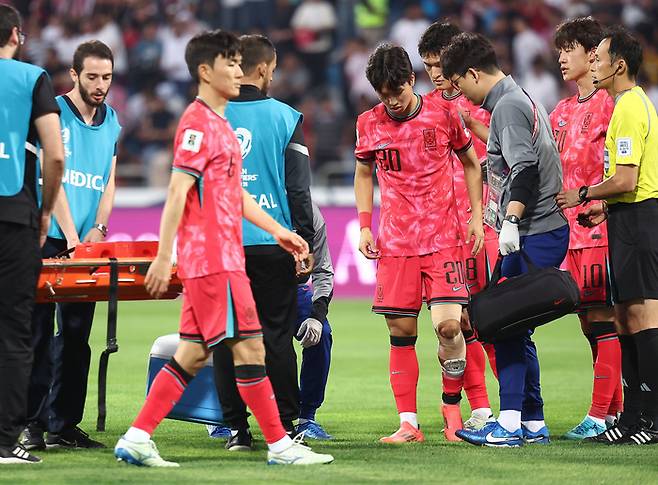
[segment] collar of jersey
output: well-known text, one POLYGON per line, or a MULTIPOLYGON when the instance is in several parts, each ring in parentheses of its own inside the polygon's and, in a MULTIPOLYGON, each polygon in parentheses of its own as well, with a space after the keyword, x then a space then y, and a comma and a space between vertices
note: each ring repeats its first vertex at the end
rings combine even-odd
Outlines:
POLYGON ((445 90, 443 90, 441 94, 443 98, 444 99, 450 101, 454 100, 458 98, 463 94, 461 91, 457 91, 455 95, 454 93, 452 96, 447 95, 445 90))
POLYGON ((580 103, 583 103, 589 101, 598 91, 598 89, 594 89, 591 93, 583 97, 578 96, 577 100, 579 104, 580 103))
POLYGON ((201 98, 197 96, 194 100, 198 102, 209 110, 221 119, 223 120, 227 119, 225 117, 218 113, 211 107, 201 98))
POLYGON ((418 104, 415 110, 406 117, 397 117, 391 113, 389 111, 386 107, 385 110, 388 116, 393 120, 397 122, 405 122, 410 120, 416 117, 420 112, 422 108, 423 104, 423 100, 422 96, 421 96, 416 93, 414 93, 418 100, 418 104))

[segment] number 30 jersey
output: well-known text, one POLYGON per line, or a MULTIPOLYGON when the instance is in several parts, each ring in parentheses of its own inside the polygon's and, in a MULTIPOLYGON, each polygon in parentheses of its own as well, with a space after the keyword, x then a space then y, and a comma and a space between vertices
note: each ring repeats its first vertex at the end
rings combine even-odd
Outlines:
POLYGON ((420 97, 417 109, 405 119, 396 119, 390 115, 383 104, 379 104, 372 109, 361 114, 357 121, 357 139, 355 153, 358 163, 374 163, 381 193, 380 219, 377 244, 383 256, 419 256, 460 245, 459 227, 456 217, 453 177, 452 150, 458 153, 470 149, 472 142, 457 111, 441 97, 420 97))

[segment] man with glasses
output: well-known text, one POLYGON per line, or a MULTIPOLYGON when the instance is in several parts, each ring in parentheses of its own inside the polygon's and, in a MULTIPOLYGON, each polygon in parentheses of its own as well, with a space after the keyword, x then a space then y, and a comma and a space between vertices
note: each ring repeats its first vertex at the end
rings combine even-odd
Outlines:
POLYGON ((50 80, 43 69, 17 60, 24 40, 19 13, 11 6, 0 4, 0 245, 0 351, 0 464, 28 464, 42 461, 16 443, 25 420, 28 386, 33 357, 31 341, 31 318, 34 305, 36 283, 41 266, 40 249, 48 231, 51 214, 58 191, 64 166, 64 152, 60 134, 59 109, 50 80), (43 148, 43 182, 41 211, 37 203, 37 142, 43 148))
MULTIPOLYGON (((500 70, 493 47, 489 41, 479 34, 463 33, 456 37, 441 53, 442 74, 473 103, 481 106, 492 114, 487 148, 489 190, 485 210, 485 222, 499 231, 499 248, 503 258, 502 276, 510 277, 528 271, 520 253, 521 248, 538 267, 559 266, 563 260, 569 243, 569 226, 555 199, 562 186, 562 170, 548 115, 542 106, 536 103, 509 77, 500 70)), ((544 421, 537 353, 530 332, 524 336, 495 343, 497 368, 500 386, 500 415, 497 421, 488 424, 480 430, 460 430, 455 434, 471 444, 492 446, 517 447, 527 443, 549 443, 549 433, 544 421)))

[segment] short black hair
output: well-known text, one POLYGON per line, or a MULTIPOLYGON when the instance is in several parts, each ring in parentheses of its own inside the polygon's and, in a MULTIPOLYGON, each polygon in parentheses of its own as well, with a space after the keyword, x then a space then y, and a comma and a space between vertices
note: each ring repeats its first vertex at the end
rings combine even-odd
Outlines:
POLYGON ((444 78, 448 79, 455 75, 464 75, 471 68, 492 74, 496 71, 500 69, 495 51, 493 46, 489 40, 481 34, 470 33, 464 32, 453 38, 452 42, 441 52, 441 65, 444 78))
POLYGON ((206 31, 196 35, 188 42, 185 52, 185 59, 191 76, 195 82, 199 83, 198 69, 201 64, 207 64, 212 66, 217 56, 221 56, 227 59, 234 57, 240 53, 240 41, 235 35, 229 32, 217 29, 212 31, 206 31))
POLYGON ((609 52, 612 61, 622 59, 627 63, 629 77, 633 79, 637 77, 639 70, 643 60, 643 51, 640 43, 629 31, 621 27, 612 27, 605 31, 603 38, 610 39, 609 52))
POLYGON ((274 60, 276 50, 272 42, 266 36, 257 34, 252 35, 244 35, 239 38, 242 56, 241 67, 244 74, 247 75, 251 74, 256 67, 263 62, 268 64, 274 60))
POLYGON ((418 44, 418 52, 421 57, 425 57, 427 55, 439 55, 442 50, 451 42, 453 38, 460 34, 462 31, 458 26, 446 21, 436 21, 429 26, 422 35, 418 44))
POLYGON ((80 44, 76 49, 73 58, 72 68, 78 75, 82 72, 84 65, 84 60, 89 57, 96 57, 102 59, 110 60, 114 68, 114 60, 112 51, 106 44, 98 40, 92 40, 80 44))
POLYGON ((413 70, 411 62, 407 52, 401 47, 389 43, 385 43, 377 47, 375 51, 369 56, 366 72, 366 77, 370 83, 377 92, 381 92, 384 87, 394 90, 399 88, 406 83, 411 81, 413 74, 413 70))
POLYGON ((590 16, 586 17, 581 17, 567 20, 558 25, 554 38, 554 44, 557 50, 566 49, 572 49, 578 44, 582 45, 586 53, 596 48, 603 38, 604 34, 603 28, 599 21, 590 16))
POLYGON ((22 24, 19 12, 12 6, 5 4, 0 4, 0 47, 4 47, 9 41, 11 35, 14 28, 18 28, 20 30, 22 24))

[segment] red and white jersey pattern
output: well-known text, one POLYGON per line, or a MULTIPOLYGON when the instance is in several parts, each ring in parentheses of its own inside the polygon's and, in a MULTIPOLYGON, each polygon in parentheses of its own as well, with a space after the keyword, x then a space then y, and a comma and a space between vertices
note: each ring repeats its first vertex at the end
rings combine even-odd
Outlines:
POLYGON ((383 103, 360 115, 357 121, 357 141, 355 153, 358 162, 375 163, 381 193, 381 203, 378 246, 383 256, 417 256, 460 245, 459 229, 456 218, 453 184, 453 151, 463 151, 469 148, 472 142, 457 112, 447 103, 426 96, 421 98, 417 112, 404 120, 395 120, 387 112, 383 103))
POLYGON ((184 172, 196 178, 197 182, 188 192, 184 211, 178 230, 177 253, 178 263, 178 273, 181 278, 195 278, 227 271, 244 271, 245 263, 242 242, 242 196, 241 173, 242 161, 239 143, 229 123, 198 98, 186 109, 180 120, 175 137, 173 170, 184 172))
MULTIPOLYGON (((563 169, 563 186, 565 190, 577 189, 585 185, 593 185, 602 181, 605 137, 614 106, 612 98, 603 90, 598 90, 582 99, 577 95, 561 100, 550 115, 553 132, 560 155, 563 169)), ((592 228, 584 228, 577 223, 577 214, 583 210, 582 206, 564 210, 570 225, 570 249, 579 249, 591 247, 607 246, 607 229, 605 223, 592 228)))

